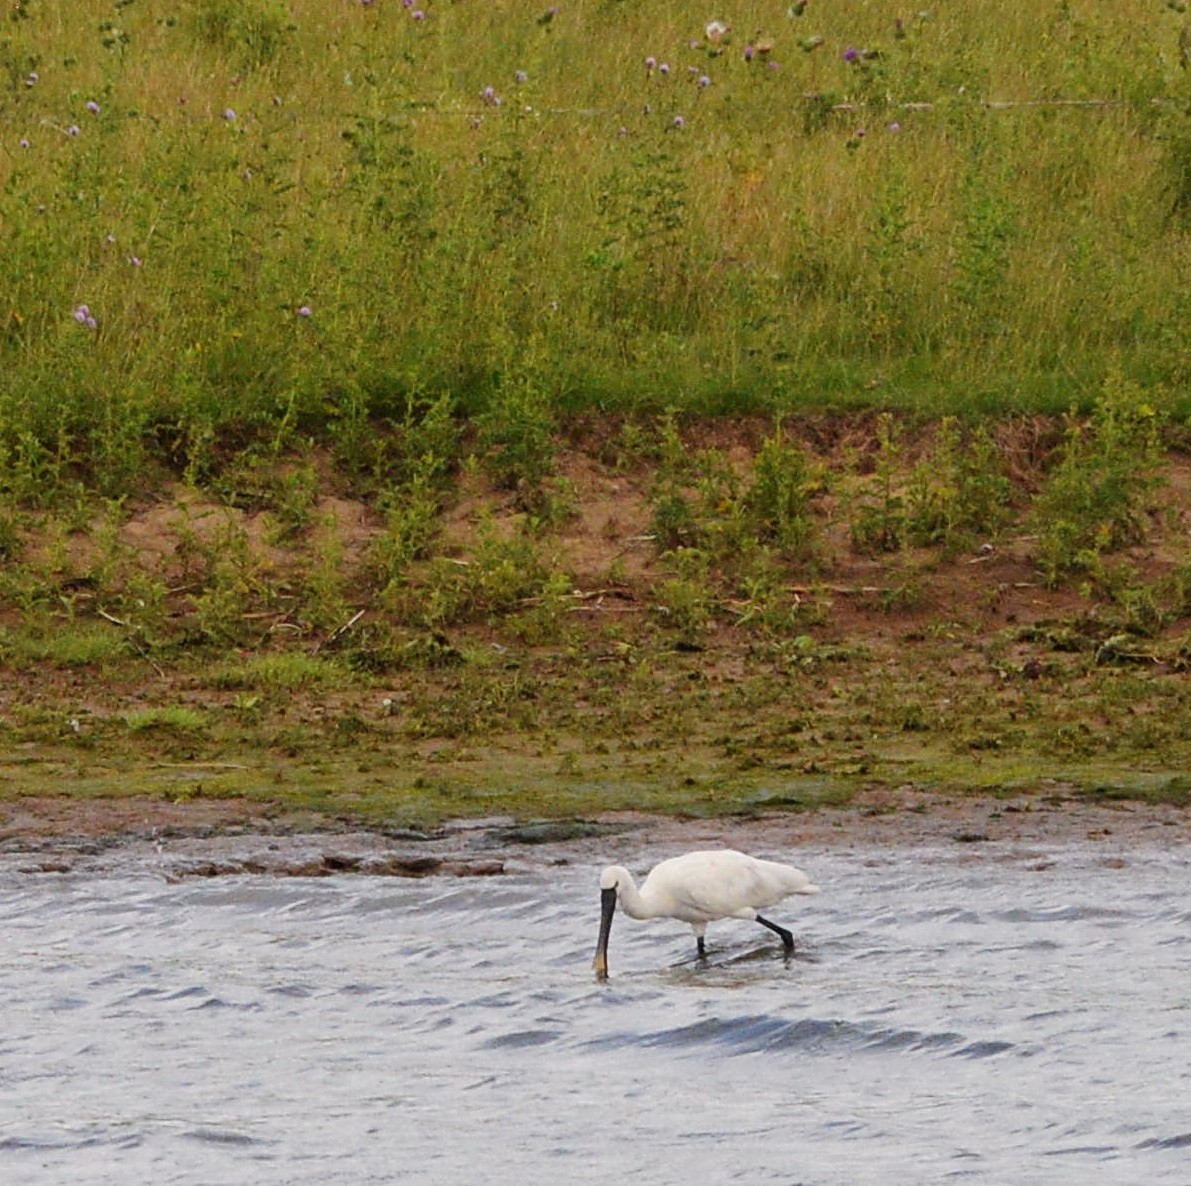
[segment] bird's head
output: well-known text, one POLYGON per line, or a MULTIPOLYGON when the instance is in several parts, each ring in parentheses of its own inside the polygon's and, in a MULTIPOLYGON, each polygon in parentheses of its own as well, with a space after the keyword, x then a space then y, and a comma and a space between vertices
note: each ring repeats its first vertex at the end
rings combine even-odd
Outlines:
POLYGON ((614 866, 605 869, 600 876, 601 902, 601 917, 597 947, 593 965, 598 979, 604 980, 608 978, 607 947, 618 894, 618 889, 623 877, 627 876, 626 871, 619 867, 614 866))
POLYGON ((616 890, 620 882, 620 876, 623 872, 622 868, 615 866, 611 866, 603 870, 600 877, 600 885, 601 891, 616 890))

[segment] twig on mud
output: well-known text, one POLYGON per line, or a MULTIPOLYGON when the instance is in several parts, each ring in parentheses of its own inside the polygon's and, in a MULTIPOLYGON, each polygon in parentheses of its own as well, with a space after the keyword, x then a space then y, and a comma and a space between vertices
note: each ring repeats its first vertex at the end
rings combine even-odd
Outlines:
POLYGON ((817 592, 824 592, 847 596, 886 594, 896 592, 891 587, 877 586, 806 586, 804 587, 789 587, 787 591, 797 596, 810 595, 817 592))
POLYGON ((616 597, 622 600, 636 600, 631 590, 621 587, 613 587, 611 588, 589 591, 573 590, 571 596, 580 600, 593 600, 608 596, 616 597))
POLYGON ((96 613, 103 618, 127 631, 125 639, 135 652, 151 666, 162 680, 166 679, 166 672, 153 658, 145 646, 135 637, 135 633, 139 628, 134 624, 119 618, 109 613, 100 607, 96 607, 96 613))
MULTIPOLYGON (((635 594, 630 590, 619 586, 605 589, 586 591, 575 589, 563 596, 579 601, 598 602, 593 606, 582 605, 569 607, 566 612, 578 612, 605 608, 599 604, 605 596, 627 601, 636 601, 635 594)), ((547 599, 539 595, 518 599, 518 606, 530 607, 543 604, 547 599)), ((622 610, 618 612, 634 612, 622 610)))
POLYGON ((624 555, 635 546, 642 544, 656 542, 657 536, 653 534, 647 534, 630 537, 624 542, 624 546, 616 553, 614 559, 624 555))
POLYGON ((173 762, 159 761, 151 764, 155 768, 184 769, 214 769, 237 770, 249 770, 250 766, 243 764, 229 762, 217 761, 173 762))
POLYGON ((365 616, 366 609, 361 609, 356 613, 345 623, 339 627, 324 641, 316 644, 311 653, 316 654, 325 646, 329 646, 354 627, 359 620, 365 616))

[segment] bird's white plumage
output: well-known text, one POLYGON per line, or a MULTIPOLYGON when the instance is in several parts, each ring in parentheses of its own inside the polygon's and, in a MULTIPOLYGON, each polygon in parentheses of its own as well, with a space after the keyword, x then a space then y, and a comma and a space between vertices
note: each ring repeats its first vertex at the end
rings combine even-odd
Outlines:
POLYGON ((815 894, 820 890, 803 871, 788 865, 757 858, 732 850, 696 851, 664 861, 655 866, 638 889, 631 874, 621 866, 608 866, 601 875, 600 884, 604 899, 595 967, 599 976, 607 977, 607 944, 614 910, 617 903, 628 916, 637 919, 667 917, 689 923, 693 927, 702 956, 704 935, 708 922, 728 918, 755 920, 781 936, 787 952, 793 952, 793 938, 789 932, 758 914, 794 894, 815 894))
POLYGON ((652 870, 638 889, 628 871, 616 865, 606 869, 601 878, 601 888, 616 888, 620 907, 632 918, 672 917, 695 925, 725 918, 755 919, 758 911, 774 905, 794 894, 813 894, 820 891, 806 874, 792 866, 752 857, 730 849, 693 852, 663 861, 652 870))
POLYGON ((819 890, 803 872, 793 867, 757 858, 732 850, 715 850, 688 853, 659 863, 649 874, 637 893, 630 878, 617 877, 618 898, 625 913, 634 918, 670 917, 693 924, 728 918, 755 919, 757 912, 774 905, 795 893, 812 894, 819 890))

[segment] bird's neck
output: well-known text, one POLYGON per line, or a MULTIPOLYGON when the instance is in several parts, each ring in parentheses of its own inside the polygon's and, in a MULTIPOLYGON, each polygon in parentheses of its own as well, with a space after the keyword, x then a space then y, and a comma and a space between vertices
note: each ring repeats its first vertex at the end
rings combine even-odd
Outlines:
POLYGON ((656 917, 657 911, 647 895, 643 895, 628 872, 622 869, 617 881, 619 903, 625 914, 632 918, 640 920, 656 917))

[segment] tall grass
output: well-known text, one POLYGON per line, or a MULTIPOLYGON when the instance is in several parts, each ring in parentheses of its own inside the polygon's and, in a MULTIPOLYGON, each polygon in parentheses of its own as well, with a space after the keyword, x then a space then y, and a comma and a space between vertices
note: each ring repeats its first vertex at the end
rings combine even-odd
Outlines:
POLYGON ((301 0, 14 0, 0 22, 0 479, 10 496, 31 501, 75 477, 117 496, 159 464, 201 476, 231 450, 283 448, 295 439, 363 440, 369 421, 405 422, 412 402, 446 397, 466 415, 507 404, 554 416, 589 407, 787 410, 804 404, 909 406, 933 413, 1061 408, 1090 401, 1113 368, 1146 392, 1185 390, 1191 375, 1191 74, 1178 51, 1187 16, 1149 0, 1074 0, 1009 8, 962 0, 921 12, 851 0, 802 6, 740 1, 715 6, 732 31, 717 45, 706 36, 706 4, 577 0, 556 10, 497 0, 482 5, 301 0))

